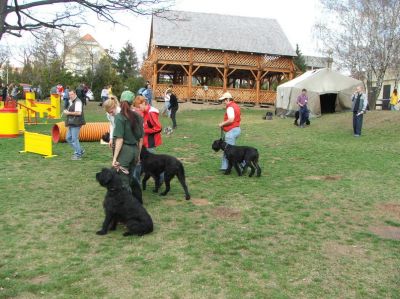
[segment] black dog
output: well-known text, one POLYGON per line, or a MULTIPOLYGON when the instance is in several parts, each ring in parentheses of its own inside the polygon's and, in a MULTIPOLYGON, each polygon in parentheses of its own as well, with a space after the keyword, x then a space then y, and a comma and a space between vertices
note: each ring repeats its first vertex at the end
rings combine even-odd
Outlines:
POLYGON ((240 146, 230 145, 226 143, 223 139, 213 141, 212 148, 215 151, 223 150, 228 161, 228 167, 225 172, 225 176, 226 175, 230 174, 232 167, 234 166, 239 176, 241 176, 247 170, 247 166, 251 168, 251 173, 250 171, 249 177, 253 176, 256 169, 258 178, 261 174, 261 169, 258 163, 259 154, 256 148, 247 146, 240 146), (244 160, 245 164, 242 171, 240 165, 244 160))
POLYGON ((146 183, 149 178, 153 177, 155 181, 155 187, 154 192, 157 193, 161 185, 160 177, 161 173, 164 173, 164 179, 166 188, 164 192, 160 194, 164 196, 170 191, 170 182, 175 175, 176 175, 184 190, 186 200, 190 200, 190 195, 185 180, 185 175, 184 168, 182 164, 178 159, 174 157, 169 155, 161 154, 160 155, 151 153, 143 146, 141 150, 141 154, 142 172, 145 173, 144 177, 142 181, 142 189, 145 190, 146 188, 146 183))
POLYGON ((128 231, 123 234, 124 236, 135 235, 141 236, 145 234, 153 232, 153 223, 150 216, 139 201, 134 197, 132 195, 130 191, 123 187, 120 177, 114 169, 103 168, 102 171, 96 174, 96 179, 100 184, 102 186, 107 188, 106 196, 103 205, 105 212, 105 218, 101 230, 97 231, 96 234, 101 235, 107 234, 108 229, 115 230, 118 221, 126 224, 128 231))
POLYGON ((101 139, 105 142, 108 143, 110 140, 110 134, 111 133, 107 132, 106 133, 102 135, 101 139))
MULTIPOLYGON (((295 118, 294 125, 299 126, 298 119, 299 121, 300 116, 300 112, 298 111, 296 111, 295 114, 295 118)), ((309 118, 307 118, 305 123, 307 124, 305 125, 310 125, 310 121, 309 118)))

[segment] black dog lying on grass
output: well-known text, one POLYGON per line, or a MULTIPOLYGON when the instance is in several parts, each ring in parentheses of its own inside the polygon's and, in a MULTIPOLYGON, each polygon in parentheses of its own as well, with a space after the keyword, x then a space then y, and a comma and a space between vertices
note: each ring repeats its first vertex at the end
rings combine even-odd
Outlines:
POLYGON ((163 154, 155 154, 151 153, 143 146, 140 154, 142 166, 142 171, 145 175, 142 181, 142 189, 145 190, 147 181, 151 176, 155 181, 155 188, 152 192, 158 193, 160 187, 162 183, 160 180, 161 173, 164 173, 164 179, 166 188, 164 192, 160 194, 165 197, 170 190, 170 182, 175 175, 177 176, 179 181, 183 188, 185 193, 185 199, 188 200, 190 199, 190 195, 185 180, 185 174, 183 164, 176 158, 172 156, 163 154))
POLYGON ((120 177, 114 169, 103 168, 102 171, 96 174, 96 179, 100 184, 102 186, 107 188, 107 191, 103 205, 105 212, 105 218, 101 230, 97 231, 96 234, 101 235, 106 235, 108 230, 115 230, 118 222, 125 223, 128 230, 122 236, 137 235, 141 236, 153 232, 153 223, 150 216, 139 201, 132 195, 130 191, 123 187, 120 177))
POLYGON ((236 167, 235 168, 239 176, 245 173, 248 167, 252 168, 250 173, 248 177, 252 177, 257 170, 256 174, 258 178, 261 174, 261 169, 258 163, 259 154, 256 148, 247 146, 240 146, 230 145, 226 143, 223 139, 213 141, 212 148, 215 151, 223 150, 228 161, 228 167, 224 174, 226 175, 230 174, 232 167, 236 167), (245 164, 242 171, 240 165, 244 160, 245 164))

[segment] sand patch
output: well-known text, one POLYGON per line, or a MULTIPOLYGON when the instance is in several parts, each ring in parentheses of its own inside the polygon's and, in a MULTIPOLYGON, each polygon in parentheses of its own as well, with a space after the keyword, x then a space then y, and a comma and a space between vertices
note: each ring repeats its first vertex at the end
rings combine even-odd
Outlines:
POLYGON ((370 227, 369 230, 376 235, 380 237, 385 239, 400 240, 400 227, 388 226, 372 226, 374 227, 370 227))
POLYGON ((192 199, 190 200, 194 205, 199 206, 206 206, 210 204, 210 203, 207 199, 203 199, 199 198, 201 199, 195 198, 197 199, 192 199))
POLYGON ((241 216, 241 212, 240 210, 222 206, 214 209, 213 212, 212 212, 215 217, 225 219, 239 219, 241 216))

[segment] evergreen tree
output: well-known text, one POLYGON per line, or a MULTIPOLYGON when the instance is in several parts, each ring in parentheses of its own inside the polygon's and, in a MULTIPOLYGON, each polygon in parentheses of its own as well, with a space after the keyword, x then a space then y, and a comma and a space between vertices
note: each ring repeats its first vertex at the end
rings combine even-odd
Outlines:
POLYGON ((298 44, 296 44, 296 51, 297 57, 294 58, 294 62, 297 68, 303 72, 307 71, 306 70, 306 65, 304 56, 303 56, 298 44))
POLYGON ((117 72, 121 75, 123 80, 125 80, 132 77, 137 77, 139 73, 138 68, 138 61, 136 52, 134 48, 129 41, 128 41, 119 53, 118 58, 116 62, 116 66, 117 72))

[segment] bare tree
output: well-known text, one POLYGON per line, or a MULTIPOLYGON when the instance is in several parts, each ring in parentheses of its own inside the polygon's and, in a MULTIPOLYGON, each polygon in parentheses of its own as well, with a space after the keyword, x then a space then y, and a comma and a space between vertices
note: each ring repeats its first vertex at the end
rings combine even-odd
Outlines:
POLYGON ((369 102, 371 109, 375 108, 376 100, 382 87, 384 76, 394 57, 399 54, 400 26, 400 1, 396 0, 320 0, 325 9, 324 20, 316 24, 316 29, 317 35, 322 42, 325 49, 331 49, 334 51, 336 60, 342 68, 349 70, 355 77, 367 81, 367 87, 370 93, 369 102), (372 79, 376 78, 376 89, 372 88, 372 79))
POLYGON ((173 0, 98 0, 94 1, 86 0, 44 0, 34 1, 0 0, 0 39, 7 34, 21 37, 22 31, 28 31, 32 32, 45 27, 46 28, 61 29, 69 27, 75 27, 77 28, 86 23, 84 16, 90 13, 96 14, 99 20, 118 23, 113 14, 117 12, 128 12, 137 15, 144 15, 157 14, 161 13, 167 9, 173 4, 173 0), (43 14, 43 10, 52 5, 53 14, 43 14))

